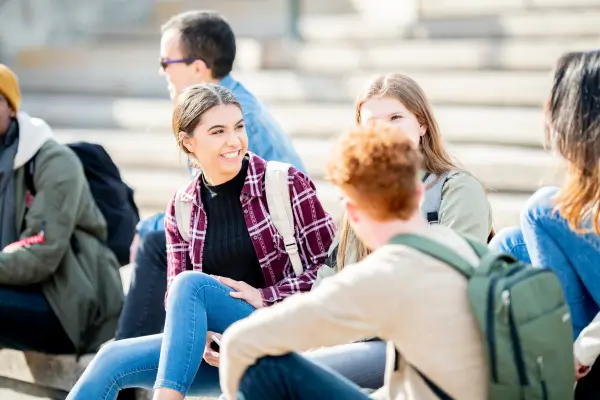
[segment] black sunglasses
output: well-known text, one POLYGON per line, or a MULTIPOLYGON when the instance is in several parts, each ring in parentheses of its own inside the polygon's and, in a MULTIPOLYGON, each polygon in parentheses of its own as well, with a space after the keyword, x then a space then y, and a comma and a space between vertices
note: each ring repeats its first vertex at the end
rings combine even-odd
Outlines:
POLYGON ((191 58, 175 59, 161 58, 160 60, 160 64, 163 70, 165 70, 168 66, 172 64, 183 63, 188 64, 188 65, 197 60, 204 61, 208 68, 208 64, 203 59, 199 58, 191 58))

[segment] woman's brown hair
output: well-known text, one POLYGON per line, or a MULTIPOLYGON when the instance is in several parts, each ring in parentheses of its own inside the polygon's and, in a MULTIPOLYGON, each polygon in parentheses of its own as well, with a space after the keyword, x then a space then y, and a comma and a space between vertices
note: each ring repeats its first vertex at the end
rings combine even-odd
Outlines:
MULTIPOLYGON (((390 97, 398 100, 413 114, 419 122, 427 128, 426 133, 421 137, 420 149, 424 157, 423 169, 427 172, 438 175, 443 174, 457 168, 456 164, 445 149, 439 127, 433 113, 432 108, 422 88, 411 78, 402 74, 392 73, 374 78, 358 96, 355 103, 355 112, 357 125, 361 123, 361 109, 364 103, 373 97, 390 97)), ((339 244, 337 252, 337 263, 338 269, 342 269, 346 262, 345 257, 348 246, 357 246, 357 262, 366 257, 371 251, 357 239, 352 231, 345 216, 339 233, 339 244)))
POLYGON ((599 166, 600 156, 600 51, 567 53, 560 58, 555 69, 553 84, 546 107, 546 144, 564 158, 568 164, 568 168, 566 184, 559 193, 556 199, 556 209, 566 219, 571 229, 579 233, 588 232, 600 233, 600 170, 599 166), (591 218, 592 227, 586 227, 591 218))

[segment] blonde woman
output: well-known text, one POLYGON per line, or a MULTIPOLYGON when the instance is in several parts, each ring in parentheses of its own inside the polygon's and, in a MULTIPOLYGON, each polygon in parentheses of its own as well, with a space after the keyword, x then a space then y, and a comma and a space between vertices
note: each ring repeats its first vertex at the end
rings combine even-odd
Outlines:
MULTIPOLYGON (((421 177, 426 189, 420 205, 421 214, 431 224, 438 224, 448 227, 461 234, 467 234, 485 243, 493 236, 491 209, 483 186, 473 175, 461 168, 450 156, 445 146, 431 106, 422 88, 410 77, 400 74, 389 74, 374 78, 359 95, 355 104, 357 125, 365 126, 372 122, 381 121, 400 127, 418 147, 423 156, 423 165, 421 177)), ((385 344, 377 339, 321 349, 305 355, 312 361, 333 369, 355 383, 365 388, 377 388, 382 385, 385 363, 385 344)), ((349 265, 362 261, 371 251, 356 237, 345 217, 325 267, 320 268, 314 287, 318 286, 324 279, 349 265)))

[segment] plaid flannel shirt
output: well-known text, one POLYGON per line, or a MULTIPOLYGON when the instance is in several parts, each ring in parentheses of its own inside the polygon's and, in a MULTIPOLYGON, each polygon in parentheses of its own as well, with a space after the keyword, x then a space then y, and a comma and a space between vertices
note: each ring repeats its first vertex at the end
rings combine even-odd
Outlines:
MULTIPOLYGON (((240 198, 248 231, 261 267, 266 286, 261 291, 265 305, 273 304, 297 292, 309 291, 316 277, 317 271, 324 263, 335 234, 335 225, 332 218, 323 208, 318 198, 314 184, 306 175, 293 167, 289 170, 288 181, 294 218, 295 235, 304 271, 299 277, 295 275, 281 235, 277 231, 270 217, 267 204, 264 180, 267 162, 253 153, 249 153, 249 162, 247 174, 240 198)), ((189 243, 184 240, 179 233, 175 215, 174 196, 170 201, 165 214, 165 226, 167 245, 168 277, 168 288, 179 273, 187 270, 202 271, 204 241, 207 228, 207 217, 202 204, 200 192, 201 178, 200 173, 188 186, 184 195, 191 203, 191 226, 189 243)))

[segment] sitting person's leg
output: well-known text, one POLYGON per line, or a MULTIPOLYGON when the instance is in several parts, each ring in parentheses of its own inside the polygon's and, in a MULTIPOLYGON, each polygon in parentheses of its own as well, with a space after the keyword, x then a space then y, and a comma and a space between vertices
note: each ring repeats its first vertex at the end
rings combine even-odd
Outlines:
POLYGON ((178 275, 171 286, 167 303, 167 315, 165 324, 164 339, 161 350, 159 370, 155 388, 165 393, 171 390, 184 394, 196 395, 195 390, 194 378, 199 367, 203 363, 203 355, 208 331, 223 333, 231 324, 248 316, 256 309, 245 301, 234 298, 229 294, 234 290, 218 281, 213 277, 203 273, 187 271, 178 275))
POLYGON ((165 315, 164 300, 167 284, 166 238, 164 231, 153 231, 146 234, 141 241, 135 258, 129 291, 124 303, 116 335, 116 340, 131 338, 161 333, 164 327, 165 315))
POLYGON ((318 349, 302 354, 305 358, 323 367, 329 368, 362 388, 377 389, 383 386, 386 360, 386 343, 379 340, 352 343, 318 349))
POLYGON ((75 348, 52 309, 45 296, 39 288, 0 286, 0 348, 8 348, 25 351, 34 351, 52 354, 75 354, 75 348))
MULTIPOLYGON (((151 390, 156 380, 158 368, 160 351, 162 340, 162 334, 148 336, 112 342, 102 347, 68 395, 67 399, 78 400, 98 399, 109 400, 115 400, 120 390, 130 388, 143 388, 151 390)), ((197 372, 192 390, 199 394, 210 396, 218 396, 220 392, 218 380, 218 369, 203 363, 197 372)))
POLYGON ((520 227, 512 227, 503 229, 496 234, 489 244, 489 248, 497 252, 511 255, 516 259, 526 263, 530 264, 531 260, 527 249, 522 230, 520 227))
POLYGON ((575 338, 579 335, 580 331, 590 323, 599 311, 600 297, 600 269, 597 264, 600 259, 600 237, 594 233, 586 234, 580 234, 571 230, 566 220, 559 215, 555 210, 553 199, 558 190, 557 188, 542 188, 531 197, 523 214, 521 223, 524 237, 533 265, 548 268, 555 272, 561 283, 570 309, 575 338))
POLYGON ((264 357, 246 371, 240 383, 239 392, 239 400, 282 400, 286 399, 305 400, 366 400, 370 398, 353 384, 337 374, 319 366, 297 354, 293 353, 284 356, 276 357, 264 357))
POLYGON ((215 278, 200 272, 184 272, 175 279, 170 290, 164 335, 155 335, 113 342, 103 347, 82 376, 69 395, 69 399, 115 399, 120 389, 139 387, 151 389, 156 382, 155 388, 169 388, 185 394, 196 395, 214 395, 219 393, 217 368, 208 366, 202 359, 208 330, 221 333, 232 323, 249 315, 255 308, 244 301, 229 296, 232 289, 218 282, 215 278))

